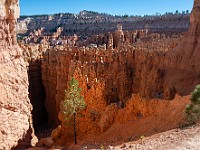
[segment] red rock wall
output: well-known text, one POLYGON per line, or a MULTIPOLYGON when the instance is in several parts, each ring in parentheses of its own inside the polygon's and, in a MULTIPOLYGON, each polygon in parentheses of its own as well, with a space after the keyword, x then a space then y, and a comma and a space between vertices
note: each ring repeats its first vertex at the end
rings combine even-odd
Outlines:
POLYGON ((136 61, 135 69, 136 71, 136 77, 140 81, 139 84, 141 88, 139 93, 143 96, 151 97, 158 97, 166 99, 172 99, 175 93, 182 96, 189 95, 196 85, 200 83, 200 79, 199 58, 200 45, 199 42, 199 20, 200 12, 199 5, 200 1, 196 0, 191 16, 190 29, 186 36, 182 40, 178 45, 178 46, 166 52, 154 52, 156 51, 150 52, 138 51, 135 53, 136 61), (142 69, 140 72, 140 67, 142 69))
MULTIPOLYGON (((67 89, 67 83, 70 74, 74 74, 83 90, 83 94, 87 105, 84 118, 79 118, 81 120, 78 126, 79 138, 88 137, 96 138, 94 136, 101 133, 106 132, 111 129, 115 124, 120 123, 125 124, 130 121, 134 121, 139 119, 158 115, 159 117, 164 113, 168 113, 177 106, 179 113, 174 117, 180 119, 171 125, 167 125, 171 118, 166 116, 166 121, 163 126, 157 130, 161 131, 175 127, 182 118, 182 112, 187 102, 183 97, 183 101, 179 108, 177 104, 181 97, 175 98, 176 91, 173 89, 170 91, 170 87, 166 87, 169 91, 165 91, 162 86, 164 81, 162 77, 163 75, 162 70, 158 69, 159 64, 157 60, 160 56, 160 53, 155 51, 151 52, 145 50, 135 49, 136 48, 127 46, 125 47, 120 47, 120 50, 107 50, 95 48, 63 48, 66 50, 59 50, 62 48, 47 50, 43 58, 42 69, 43 80, 48 97, 46 99, 46 105, 48 113, 50 114, 49 119, 50 124, 55 125, 60 124, 58 117, 62 120, 63 116, 59 116, 59 107, 60 103, 64 98, 64 90, 67 89), (162 98, 169 99, 174 99, 173 102, 167 101, 163 102, 162 98), (153 66, 155 62, 157 66, 153 66)), ((59 144, 63 144, 68 140, 72 140, 70 129, 64 125, 61 131, 56 131, 57 136, 52 136, 59 144), (62 134, 64 131, 65 135, 62 134)), ((142 132, 138 132, 137 134, 142 134, 142 132)), ((151 127, 149 130, 152 131, 151 127)))
MULTIPOLYGON (((96 135, 101 132, 109 132, 111 126, 114 126, 118 123, 126 124, 130 121, 138 120, 140 118, 153 116, 162 122, 163 114, 165 119, 163 126, 159 126, 157 130, 161 131, 176 127, 181 120, 183 111, 188 99, 181 96, 188 96, 194 88, 196 84, 200 83, 199 54, 200 47, 199 40, 199 8, 200 0, 195 0, 195 4, 191 16, 191 20, 190 29, 188 33, 176 47, 167 51, 151 51, 151 45, 147 50, 140 48, 136 48, 127 46, 118 48, 118 51, 100 50, 78 50, 74 49, 65 51, 55 50, 48 51, 43 67, 48 81, 44 80, 47 91, 52 96, 46 100, 49 106, 49 112, 53 111, 53 118, 58 125, 56 118, 59 112, 59 103, 64 97, 64 91, 67 87, 67 81, 70 73, 75 71, 75 75, 84 91, 85 100, 88 106, 85 112, 85 117, 77 128, 81 136, 96 135), (171 99, 172 101, 167 101, 163 102, 162 99, 171 99), (52 109, 52 102, 55 104, 54 109, 52 109), (175 94, 180 95, 175 97, 175 94)), ((68 128, 62 123, 62 127, 56 130, 57 133, 54 139, 63 144, 70 138, 70 133, 68 128), (64 131, 65 135, 62 134, 64 131)), ((146 128, 153 133, 152 128, 154 125, 150 123, 146 128)), ((135 131, 138 135, 144 133, 140 132, 135 131)), ((59 117, 62 121, 62 116, 59 117)), ((154 124, 160 124, 158 122, 154 124)))
MULTIPOLYGON (((65 51, 57 50, 59 51, 51 50, 47 51, 43 58, 43 62, 42 66, 43 70, 43 80, 46 91, 46 105, 49 117, 50 124, 59 124, 58 118, 59 108, 60 101, 64 99, 64 90, 67 89, 67 84, 70 74, 73 74, 74 71, 78 72, 81 77, 77 77, 81 80, 80 83, 84 90, 85 96, 89 101, 91 95, 89 91, 93 89, 98 82, 101 86, 105 86, 105 90, 103 92, 103 96, 99 98, 102 99, 104 105, 108 105, 112 103, 123 103, 131 96, 132 90, 132 78, 133 74, 132 69, 132 51, 120 52, 108 50, 87 49, 77 49, 75 48, 70 50, 65 51)), ((92 102, 99 96, 94 93, 92 102)))
POLYGON ((21 50, 18 46, 16 42, 16 38, 15 29, 16 19, 19 14, 19 6, 18 1, 14 0, 6 0, 0 2, 1 7, 0 14, 0 46, 0 107, 0 149, 7 150, 14 148, 18 145, 30 146, 32 144, 31 141, 33 132, 32 127, 32 122, 31 113, 32 107, 29 100, 28 95, 28 81, 27 70, 26 65, 24 60, 21 56, 21 50))
MULTIPOLYGON (((160 110, 153 108, 160 106, 170 112, 172 107, 177 102, 159 102, 153 103, 146 101, 144 103, 140 97, 155 98, 173 99, 176 93, 179 95, 188 95, 200 80, 199 60, 198 56, 200 47, 199 40, 199 8, 200 0, 195 0, 195 4, 191 16, 191 21, 190 30, 187 37, 183 40, 181 44, 174 49, 165 53, 161 52, 153 52, 132 50, 130 47, 122 47, 118 51, 100 50, 74 49, 65 51, 57 50, 48 50, 44 55, 42 67, 42 76, 46 92, 46 105, 49 118, 49 124, 54 125, 59 124, 58 118, 60 101, 63 100, 64 94, 69 76, 69 74, 74 72, 79 81, 84 92, 85 100, 88 106, 85 112, 85 116, 84 120, 78 127, 78 131, 84 135, 95 134, 106 131, 114 124, 119 122, 123 123, 143 117, 159 114, 160 110), (138 92, 140 96, 132 94, 138 92)), ((25 62, 21 55, 21 49, 16 45, 15 23, 18 12, 18 1, 7 0, 0 3, 2 7, 0 18, 1 34, 0 49, 0 87, 1 91, 0 108, 0 149, 10 149, 22 144, 31 145, 32 124, 31 111, 32 107, 28 98, 28 83, 27 70, 25 62)), ((60 135, 59 139, 66 140, 66 136, 60 135)), ((61 129, 66 133, 65 126, 61 129)), ((175 114, 173 116, 182 116, 175 114)), ((185 105, 185 101, 181 106, 185 105)))

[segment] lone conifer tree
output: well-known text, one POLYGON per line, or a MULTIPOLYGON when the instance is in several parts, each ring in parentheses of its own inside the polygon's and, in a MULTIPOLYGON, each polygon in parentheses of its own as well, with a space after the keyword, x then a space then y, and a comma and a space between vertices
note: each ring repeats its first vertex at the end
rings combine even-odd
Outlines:
POLYGON ((198 85, 197 85, 192 93, 191 99, 191 103, 190 104, 186 106, 185 113, 186 120, 189 125, 195 124, 200 118, 200 84, 198 85))
POLYGON ((69 86, 67 90, 65 90, 65 97, 64 101, 61 102, 60 107, 60 111, 62 115, 63 115, 65 120, 73 119, 74 133, 74 143, 77 144, 76 133, 76 114, 85 109, 86 105, 84 98, 81 94, 81 88, 79 88, 79 84, 77 80, 73 77, 69 82, 68 84, 69 86))

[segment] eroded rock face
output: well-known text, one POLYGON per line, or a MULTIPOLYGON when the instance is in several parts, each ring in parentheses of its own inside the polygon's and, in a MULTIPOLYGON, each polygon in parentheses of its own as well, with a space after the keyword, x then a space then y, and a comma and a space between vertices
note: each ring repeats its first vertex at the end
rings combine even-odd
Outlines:
POLYGON ((31 113, 32 107, 29 100, 28 95, 28 79, 26 65, 23 58, 21 56, 21 50, 18 46, 16 42, 15 26, 17 17, 19 16, 19 7, 18 0, 4 0, 0 2, 0 35, 1 33, 0 42, 0 90, 0 123, 0 149, 7 150, 11 149, 21 145, 27 146, 31 146, 32 132, 33 134, 31 113))
POLYGON ((19 32, 23 33, 27 31, 31 32, 38 29, 45 28, 45 34, 48 34, 60 26, 64 28, 62 35, 68 36, 76 34, 85 37, 98 34, 112 32, 116 30, 116 27, 119 22, 122 23, 124 30, 130 30, 128 31, 139 29, 137 28, 144 29, 147 24, 149 28, 155 32, 166 32, 170 34, 175 32, 178 33, 187 31, 189 26, 189 13, 183 14, 174 14, 170 13, 162 15, 157 15, 139 17, 135 16, 126 17, 114 16, 103 14, 95 13, 84 11, 84 16, 82 13, 76 14, 68 14, 70 13, 62 14, 49 15, 33 16, 24 16, 20 18, 18 24, 18 28, 19 32))
MULTIPOLYGON (((90 48, 70 48, 59 46, 47 49, 47 50, 43 56, 42 69, 42 76, 47 96, 45 101, 48 114, 49 114, 49 125, 56 125, 60 124, 58 118, 60 103, 64 98, 64 90, 67 89, 67 84, 70 74, 74 74, 83 90, 84 99, 87 104, 87 108, 85 112, 85 118, 81 118, 77 127, 79 134, 79 138, 104 133, 118 122, 124 124, 130 121, 135 121, 141 118, 152 116, 163 113, 161 107, 170 114, 171 108, 175 108, 174 103, 177 103, 180 99, 174 98, 176 93, 175 90, 171 95, 166 92, 165 99, 174 99, 174 102, 167 101, 163 102, 161 99, 163 98, 163 92, 158 90, 162 87, 163 82, 162 75, 162 70, 159 70, 158 65, 158 59, 156 62, 157 66, 153 66, 154 57, 156 60, 160 55, 157 51, 152 52, 144 50, 144 49, 152 44, 149 40, 149 44, 144 45, 138 43, 135 48, 127 45, 118 49, 90 48), (144 97, 148 97, 148 99, 142 98, 144 97)), ((72 136, 71 129, 62 124, 62 127, 58 130, 54 132, 56 137, 52 138, 62 145, 74 138, 72 136)), ((167 43, 161 43, 167 48, 174 45, 173 40, 159 39, 158 43, 165 41, 167 43)), ((180 119, 172 125, 168 126, 167 129, 175 127, 182 117, 177 113, 176 117, 180 119)), ((188 101, 184 100, 180 106, 182 112, 187 102, 188 101)), ((161 47, 158 47, 162 54, 166 51, 163 47, 163 53, 161 47)), ((59 118, 62 122, 64 117, 59 115, 59 118)), ((170 116, 166 122, 170 120, 170 116)))
POLYGON ((189 95, 194 88, 200 81, 199 57, 200 46, 199 41, 200 37, 199 36, 200 29, 199 28, 199 21, 200 11, 199 6, 200 2, 199 0, 195 0, 194 7, 191 16, 190 29, 186 36, 182 40, 178 45, 178 46, 166 52, 154 52, 156 51, 149 52, 139 51, 135 53, 136 60, 137 60, 134 68, 136 72, 135 77, 138 78, 140 87, 139 92, 141 96, 151 98, 156 97, 166 99, 173 99, 176 93, 179 95, 184 96, 189 95))
MULTIPOLYGON (((182 113, 188 101, 190 93, 193 89, 200 81, 199 58, 199 25, 198 21, 199 15, 199 0, 195 0, 195 4, 191 16, 191 23, 190 30, 187 36, 183 38, 179 45, 173 43, 173 39, 160 39, 159 38, 158 43, 151 42, 147 39, 144 43, 139 39, 134 46, 129 46, 127 41, 133 41, 130 36, 135 36, 126 31, 125 35, 121 30, 117 31, 115 35, 108 35, 108 49, 100 48, 83 48, 59 46, 48 48, 44 54, 42 59, 42 78, 46 93, 46 97, 45 104, 47 109, 49 120, 49 125, 57 125, 61 123, 58 118, 60 102, 64 99, 64 91, 67 87, 67 83, 70 74, 74 74, 83 90, 83 94, 87 105, 84 118, 77 118, 81 120, 77 127, 79 140, 90 137, 93 140, 104 140, 104 138, 99 138, 102 132, 110 136, 113 132, 114 128, 118 129, 117 124, 123 126, 123 131, 118 134, 126 134, 133 130, 132 135, 141 135, 145 131, 141 128, 136 131, 125 124, 129 124, 131 126, 140 119, 145 121, 149 117, 154 119, 150 125, 145 124, 145 128, 150 134, 176 127, 183 117, 182 113), (163 99, 171 100, 173 101, 162 101, 163 99), (113 47, 119 47, 114 50, 113 47), (130 129, 129 131, 124 128, 130 129)), ((73 134, 71 129, 63 123, 54 133, 53 139, 59 144, 63 145, 73 139, 73 134)), ((98 42, 103 41, 103 38, 97 36, 92 38, 98 42)), ((122 135, 116 135, 117 139, 122 135)), ((59 116, 61 122, 63 117, 59 116)), ((159 36, 155 34, 151 36, 159 36)))
POLYGON ((166 57, 164 61, 163 62, 163 67, 165 67, 169 70, 166 76, 167 80, 166 79, 165 84, 172 84, 175 88, 177 92, 179 95, 183 95, 190 94, 190 93, 194 88, 196 84, 200 83, 200 76, 199 61, 200 43, 199 45, 200 35, 200 27, 199 29, 200 21, 199 23, 200 11, 199 7, 200 5, 200 0, 195 0, 193 9, 191 14, 190 25, 190 29, 187 36, 184 38, 176 48, 166 53, 166 57))
MULTIPOLYGON (((126 103, 125 108, 121 109, 109 109, 110 105, 105 101, 107 98, 105 93, 109 90, 108 86, 113 88, 108 95, 111 96, 111 100, 119 99, 119 101, 123 101, 126 97, 119 98, 121 93, 119 90, 121 86, 115 88, 115 82, 120 75, 121 81, 125 79, 121 72, 124 70, 117 70, 117 68, 122 68, 120 62, 116 63, 111 60, 119 56, 117 53, 114 57, 110 56, 108 65, 112 66, 112 71, 106 73, 104 77, 105 80, 110 72, 114 78, 111 78, 110 82, 98 80, 102 73, 98 74, 100 70, 97 69, 93 71, 94 64, 90 66, 90 73, 86 75, 95 80, 97 76, 97 83, 93 86, 89 86, 91 89, 87 89, 87 78, 85 79, 84 73, 83 73, 87 65, 82 64, 79 66, 83 65, 83 70, 79 71, 81 75, 76 76, 85 92, 84 91, 85 100, 88 105, 86 112, 89 116, 83 121, 84 125, 80 123, 78 130, 86 135, 88 131, 95 133, 104 131, 114 124, 121 122, 126 123, 130 120, 136 120, 139 118, 162 114, 166 109, 165 113, 170 115, 164 115, 168 121, 172 119, 170 117, 175 117, 177 122, 171 122, 170 128, 176 127, 182 116, 179 112, 183 112, 185 106, 187 102, 183 96, 189 95, 194 88, 196 84, 200 83, 199 54, 200 48, 199 39, 199 33, 200 31, 199 26, 200 8, 199 10, 200 0, 195 0, 194 7, 191 16, 191 20, 190 29, 187 36, 183 39, 177 47, 166 52, 158 51, 138 50, 132 51, 131 57, 131 61, 130 70, 134 70, 131 79, 128 83, 133 82, 132 87, 128 85, 123 88, 130 87, 133 93, 126 103), (163 99, 170 99, 173 101, 158 101, 154 98, 163 99), (115 98, 113 94, 116 90, 119 95, 115 98), (177 111, 177 112, 171 116, 170 112, 174 112, 177 111), (173 104, 180 103, 180 107, 173 104), (96 93, 100 94, 100 97, 97 97, 96 93)), ((69 138, 61 134, 58 139, 58 142, 62 142, 69 138)), ((61 131, 66 133, 69 129, 65 127, 62 127, 61 131)), ((102 66, 95 61, 98 67, 102 66)), ((71 65, 68 63, 63 63, 67 66, 71 65)), ((117 101, 111 101, 117 105, 117 101)), ((128 62, 129 62, 129 59, 124 59, 128 62)), ((102 70, 106 72, 107 68, 102 70)), ((57 63, 61 61, 57 59, 57 63)), ((89 77, 88 81, 92 81, 89 77)), ((122 81, 122 83, 126 84, 127 83, 122 81)), ((66 84, 62 86, 66 87, 66 84)), ((163 127, 167 125, 163 125, 163 127)))
POLYGON ((198 0, 195 0, 194 5, 192 12, 190 16, 190 24, 191 22, 190 31, 190 35, 194 35, 199 36, 200 34, 200 23, 199 19, 200 13, 200 4, 198 0))

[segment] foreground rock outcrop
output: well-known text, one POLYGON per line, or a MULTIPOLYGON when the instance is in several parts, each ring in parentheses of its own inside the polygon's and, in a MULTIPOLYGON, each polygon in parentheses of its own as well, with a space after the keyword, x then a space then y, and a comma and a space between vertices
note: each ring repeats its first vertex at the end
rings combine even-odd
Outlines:
POLYGON ((0 115, 0 149, 4 150, 8 150, 17 148, 22 149, 22 147, 26 148, 32 144, 34 144, 32 140, 33 134, 32 121, 32 117, 31 113, 32 107, 29 100, 28 95, 28 81, 27 70, 26 65, 24 60, 21 56, 21 49, 17 46, 16 36, 15 32, 16 20, 19 15, 19 5, 18 0, 5 0, 0 2, 0 54, 0 115))

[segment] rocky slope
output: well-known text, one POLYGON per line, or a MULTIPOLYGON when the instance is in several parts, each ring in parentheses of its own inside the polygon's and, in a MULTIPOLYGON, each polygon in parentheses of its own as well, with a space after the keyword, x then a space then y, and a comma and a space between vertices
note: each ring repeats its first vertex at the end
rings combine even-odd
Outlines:
POLYGON ((200 136, 199 129, 200 129, 199 125, 197 126, 193 126, 189 128, 185 129, 176 129, 165 132, 151 136, 152 137, 145 137, 135 142, 131 142, 122 144, 123 145, 115 146, 116 147, 109 146, 109 149, 118 150, 122 149, 141 150, 151 150, 155 149, 160 150, 187 150, 185 149, 199 150, 200 145, 200 141, 199 140, 200 136))
POLYGON ((28 95, 28 80, 26 64, 24 60, 21 56, 21 50, 18 46, 16 40, 15 27, 16 29, 16 20, 19 14, 19 5, 18 1, 14 0, 5 0, 0 2, 0 34, 1 32, 0 41, 0 90, 0 149, 4 150, 8 150, 13 149, 18 147, 15 146, 29 146, 33 144, 31 140, 33 136, 32 119, 31 111, 32 109, 28 95))
MULTIPOLYGON (((115 150, 128 150, 126 149, 133 150, 155 150, 153 149, 162 150, 186 150, 190 149, 195 150, 199 150, 200 144, 199 137, 200 139, 200 132, 199 134, 200 127, 198 124, 197 126, 193 126, 189 128, 183 129, 175 129, 165 132, 160 133, 149 137, 141 136, 142 138, 138 139, 140 140, 134 141, 132 143, 131 138, 129 142, 125 142, 122 144, 116 144, 115 146, 111 145, 105 145, 103 142, 101 145, 97 145, 90 143, 82 145, 75 146, 67 149, 74 150, 72 149, 98 150, 102 149, 115 150)), ((60 149, 65 150, 65 148, 60 146, 54 146, 51 148, 38 148, 40 147, 30 148, 26 150, 47 150, 47 149, 51 150, 55 150, 60 149)))

